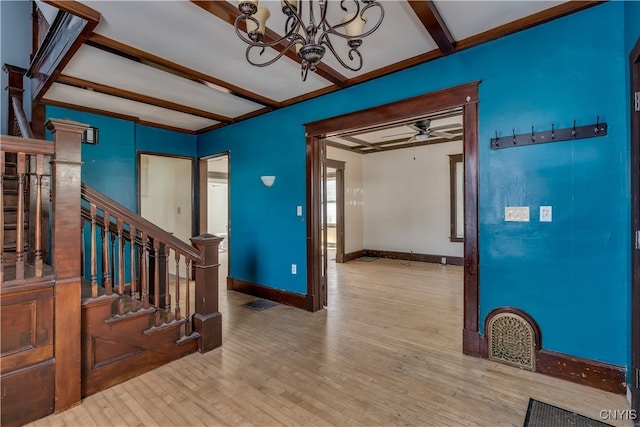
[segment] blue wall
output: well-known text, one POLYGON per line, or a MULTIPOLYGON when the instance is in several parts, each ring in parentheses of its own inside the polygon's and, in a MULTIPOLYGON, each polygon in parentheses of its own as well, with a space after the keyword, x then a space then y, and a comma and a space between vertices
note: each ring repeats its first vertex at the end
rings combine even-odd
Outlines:
POLYGON ((479 112, 480 322, 493 307, 516 306, 531 314, 541 326, 544 348, 619 365, 627 365, 629 349, 629 193, 629 148, 625 77, 627 65, 623 29, 625 3, 611 2, 441 59, 199 136, 198 156, 229 150, 231 154, 232 234, 232 262, 230 276, 304 294, 305 290, 305 224, 295 216, 295 204, 304 204, 305 123, 481 79, 479 112), (608 137, 492 151, 488 144, 496 129, 502 134, 529 132, 531 124, 544 131, 555 121, 556 128, 571 127, 574 117, 579 125, 594 123, 597 114, 610 125, 608 137), (504 223, 504 206, 531 206, 531 223, 504 223), (539 223, 538 206, 553 205, 553 223, 539 223), (265 173, 278 176, 273 188, 263 188, 258 178, 265 173), (290 275, 290 263, 298 263, 298 276, 290 275))
MULTIPOLYGON (((1 0, 0 5, 0 66, 7 64, 29 69, 29 58, 31 51, 31 1, 11 1, 1 0)), ((9 106, 5 88, 8 84, 7 75, 4 71, 0 71, 1 75, 0 82, 0 87, 2 91, 0 98, 0 134, 7 134, 8 114, 9 106)), ((23 108, 28 118, 31 118, 31 90, 29 81, 25 79, 24 86, 23 108)))

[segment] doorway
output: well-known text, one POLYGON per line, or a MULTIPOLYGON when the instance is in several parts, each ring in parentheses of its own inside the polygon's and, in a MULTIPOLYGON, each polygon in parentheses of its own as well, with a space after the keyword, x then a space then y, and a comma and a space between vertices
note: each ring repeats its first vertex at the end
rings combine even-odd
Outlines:
MULTIPOLYGON (((632 409, 640 413, 640 362, 640 37, 630 55, 631 117, 631 212, 632 253, 631 266, 632 285, 631 306, 632 319, 631 330, 631 366, 632 372, 630 384, 632 409)), ((640 426, 640 420, 637 416, 634 422, 636 426, 640 426)))
POLYGON ((464 172, 464 309, 463 352, 470 355, 481 356, 481 337, 479 331, 478 235, 478 143, 477 139, 478 91, 479 82, 473 82, 401 101, 316 122, 306 124, 307 142, 307 235, 308 247, 307 258, 308 281, 307 296, 310 301, 309 307, 312 312, 323 308, 323 286, 326 276, 326 264, 323 259, 322 233, 323 209, 321 198, 323 193, 323 156, 326 152, 324 138, 351 130, 377 127, 381 124, 404 122, 440 111, 458 108, 462 109, 464 136, 463 140, 464 172))
POLYGON ((344 181, 345 167, 345 162, 329 159, 325 161, 326 171, 326 201, 327 211, 326 215, 327 221, 327 237, 326 239, 327 247, 332 250, 334 256, 329 255, 329 261, 334 260, 339 263, 344 262, 345 242, 345 220, 344 197, 345 185, 344 181))
MULTIPOLYGON (((140 152, 138 156, 139 186, 139 211, 140 215, 186 243, 190 244, 190 238, 194 236, 193 223, 193 158, 162 155, 140 152)), ((169 274, 175 274, 175 264, 169 262, 169 274)))
POLYGON ((220 243, 219 250, 220 262, 222 266, 221 274, 227 275, 230 259, 230 221, 229 217, 230 199, 230 167, 229 163, 230 157, 229 152, 224 152, 210 157, 204 158, 199 160, 200 179, 199 232, 212 234, 225 239, 220 243))

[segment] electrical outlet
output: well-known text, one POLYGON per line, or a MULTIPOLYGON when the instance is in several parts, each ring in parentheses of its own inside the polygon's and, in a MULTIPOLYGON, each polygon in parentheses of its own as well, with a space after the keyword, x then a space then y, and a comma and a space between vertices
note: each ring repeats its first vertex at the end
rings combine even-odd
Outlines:
POLYGON ((443 265, 447 263, 446 257, 441 257, 441 264, 443 264, 443 265))
POLYGON ((552 222, 552 207, 550 206, 540 206, 540 222, 552 222))
POLYGON ((529 207, 527 206, 525 207, 505 207, 505 221, 529 222, 529 207))
POLYGON ((292 264, 291 267, 291 274, 295 275, 296 273, 297 275, 297 268, 296 264, 292 264))

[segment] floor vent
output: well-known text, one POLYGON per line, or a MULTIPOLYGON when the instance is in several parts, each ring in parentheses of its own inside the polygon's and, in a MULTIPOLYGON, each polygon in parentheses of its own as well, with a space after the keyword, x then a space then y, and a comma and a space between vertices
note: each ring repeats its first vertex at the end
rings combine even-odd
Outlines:
POLYGON ((513 313, 498 313, 489 320, 487 325, 488 349, 488 355, 489 359, 502 362, 528 370, 535 371, 535 334, 532 326, 522 317, 513 313))

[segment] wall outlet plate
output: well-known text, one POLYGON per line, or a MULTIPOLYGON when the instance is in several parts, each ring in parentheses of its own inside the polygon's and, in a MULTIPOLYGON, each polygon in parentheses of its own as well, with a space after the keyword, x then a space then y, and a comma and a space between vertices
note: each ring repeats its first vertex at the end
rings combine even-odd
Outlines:
POLYGON ((527 206, 525 207, 505 207, 505 221, 528 222, 530 217, 529 212, 529 207, 527 206))
POLYGON ((552 207, 550 206, 540 206, 540 222, 552 222, 552 207))

